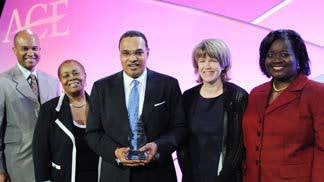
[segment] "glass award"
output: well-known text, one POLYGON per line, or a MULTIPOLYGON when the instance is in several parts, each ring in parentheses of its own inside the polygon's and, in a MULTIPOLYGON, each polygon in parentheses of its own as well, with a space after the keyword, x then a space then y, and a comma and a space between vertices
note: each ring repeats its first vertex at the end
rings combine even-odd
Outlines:
POLYGON ((140 116, 136 123, 133 124, 133 126, 131 126, 131 134, 129 138, 129 144, 130 150, 127 156, 127 159, 130 160, 146 160, 147 158, 146 152, 144 151, 140 151, 139 149, 146 144, 147 141, 146 136, 144 130, 144 124, 142 121, 141 117, 140 116))

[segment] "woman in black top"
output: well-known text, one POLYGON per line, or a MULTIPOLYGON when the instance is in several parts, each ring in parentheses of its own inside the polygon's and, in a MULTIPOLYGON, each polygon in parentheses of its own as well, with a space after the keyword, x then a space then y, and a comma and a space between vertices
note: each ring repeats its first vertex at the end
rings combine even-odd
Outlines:
POLYGON ((192 60, 195 71, 199 76, 197 82, 202 83, 184 92, 183 96, 187 125, 189 132, 188 140, 178 151, 178 156, 179 164, 183 174, 182 182, 238 182, 242 181, 242 174, 241 165, 244 155, 244 148, 242 142, 241 120, 247 101, 248 94, 245 90, 234 84, 229 82, 228 73, 231 65, 231 61, 229 49, 223 41, 216 39, 207 39, 198 44, 193 52, 192 60))
POLYGON ((80 182, 95 182, 98 178, 98 157, 88 146, 84 139, 85 129, 87 120, 88 104, 88 97, 84 90, 86 83, 86 74, 83 66, 78 61, 72 60, 66 60, 59 66, 58 73, 59 79, 65 92, 65 94, 53 99, 42 105, 40 111, 34 134, 33 143, 33 155, 36 181, 80 182))

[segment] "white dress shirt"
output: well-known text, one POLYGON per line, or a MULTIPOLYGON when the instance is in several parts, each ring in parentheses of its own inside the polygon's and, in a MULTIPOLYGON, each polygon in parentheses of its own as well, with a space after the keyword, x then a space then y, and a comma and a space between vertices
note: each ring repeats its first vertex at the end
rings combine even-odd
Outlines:
MULTIPOLYGON (((138 111, 139 116, 137 117, 140 117, 142 113, 145 96, 145 92, 147 79, 147 69, 145 69, 143 73, 137 78, 136 79, 139 83, 138 85, 139 97, 139 113, 138 111)), ((123 73, 123 80, 124 84, 125 96, 126 106, 128 110, 128 104, 131 91, 133 87, 133 80, 136 80, 129 76, 124 72, 123 73)))
POLYGON ((37 80, 37 74, 36 69, 32 72, 29 70, 25 68, 18 63, 19 64, 17 64, 19 69, 22 73, 24 77, 29 83, 30 85, 31 79, 29 79, 30 74, 34 74, 36 77, 37 80))

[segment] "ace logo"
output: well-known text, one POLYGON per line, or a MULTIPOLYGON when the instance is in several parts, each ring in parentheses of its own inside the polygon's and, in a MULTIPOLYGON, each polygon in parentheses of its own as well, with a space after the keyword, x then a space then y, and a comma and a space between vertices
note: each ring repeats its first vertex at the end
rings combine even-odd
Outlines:
POLYGON ((2 42, 7 43, 13 40, 9 37, 13 35, 17 32, 23 29, 34 28, 44 25, 50 24, 52 28, 44 28, 41 34, 39 34, 39 38, 52 37, 56 37, 65 36, 69 35, 69 26, 64 27, 60 27, 60 31, 58 28, 58 22, 64 18, 65 14, 59 14, 58 10, 60 6, 68 7, 68 0, 59 0, 47 3, 42 3, 34 4, 27 12, 24 23, 23 20, 19 13, 18 9, 14 9, 11 15, 7 31, 6 32, 5 37, 2 42), (36 13, 43 12, 46 16, 43 18, 32 21, 31 18, 36 13), (16 25, 17 29, 13 31, 13 25, 16 25))

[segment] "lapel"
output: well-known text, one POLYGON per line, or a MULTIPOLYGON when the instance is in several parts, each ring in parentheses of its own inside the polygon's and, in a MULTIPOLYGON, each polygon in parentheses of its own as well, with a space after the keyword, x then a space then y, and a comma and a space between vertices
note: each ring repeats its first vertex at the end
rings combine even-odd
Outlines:
MULTIPOLYGON (((51 92, 47 90, 50 88, 51 88, 49 81, 49 80, 45 74, 43 72, 39 71, 37 73, 37 77, 39 90, 40 102, 43 103, 49 99, 47 98, 51 98, 51 96, 49 95, 51 92)), ((52 84, 54 84, 53 82, 52 84)))
MULTIPOLYGON (((64 97, 60 108, 58 112, 56 113, 58 114, 57 117, 60 121, 67 129, 73 133, 73 119, 71 111, 69 99, 67 95, 65 94, 64 93, 64 97)), ((86 97, 87 103, 89 100, 89 96, 86 92, 86 97)), ((60 99, 57 101, 60 102, 60 99)), ((58 104, 59 106, 59 103, 58 104)))
POLYGON ((258 113, 261 119, 262 118, 264 117, 264 114, 267 108, 268 99, 272 88, 271 85, 271 81, 262 85, 256 89, 255 94, 255 100, 256 106, 255 106, 258 113))
POLYGON ((34 93, 33 92, 28 82, 24 77, 20 70, 19 70, 18 66, 15 66, 12 70, 12 78, 15 83, 16 83, 16 87, 17 91, 36 104, 39 105, 38 99, 34 93))
POLYGON ((143 123, 147 122, 151 112, 153 110, 154 106, 153 107, 154 103, 153 103, 155 96, 160 92, 156 91, 157 81, 157 75, 152 71, 148 69, 147 70, 147 79, 145 93, 145 97, 142 112, 142 119, 143 123))
POLYGON ((234 99, 233 96, 233 92, 229 86, 228 87, 228 82, 223 82, 223 87, 224 103, 224 112, 226 112, 230 110, 231 110, 233 109, 229 109, 232 107, 234 99))
POLYGON ((69 99, 67 95, 65 94, 64 96, 63 103, 62 103, 60 111, 58 113, 58 117, 62 124, 64 124, 66 128, 72 132, 73 134, 73 120, 71 111, 69 103, 69 99))
POLYGON ((195 85, 194 89, 188 98, 189 100, 190 98, 189 102, 186 102, 186 105, 188 105, 183 107, 187 107, 188 113, 187 111, 188 115, 188 118, 186 119, 190 118, 194 118, 193 117, 195 113, 197 102, 197 101, 200 96, 200 90, 203 84, 200 84, 196 86, 195 85))
POLYGON ((282 106, 287 104, 300 97, 300 92, 303 88, 307 82, 308 80, 307 76, 303 75, 304 74, 299 74, 294 81, 290 84, 288 88, 278 96, 278 98, 273 101, 266 110, 266 114, 268 114, 273 111, 282 106))
POLYGON ((115 113, 118 114, 119 121, 121 126, 125 128, 127 128, 128 132, 130 132, 130 128, 128 116, 128 113, 126 105, 125 96, 125 92, 123 78, 123 73, 122 71, 118 73, 117 73, 116 77, 117 78, 112 81, 112 85, 111 88, 107 89, 110 91, 110 95, 111 103, 115 105, 111 106, 109 106, 113 108, 115 113), (118 106, 120 107, 115 107, 118 106))

